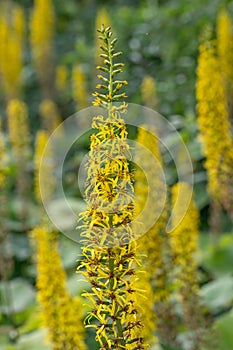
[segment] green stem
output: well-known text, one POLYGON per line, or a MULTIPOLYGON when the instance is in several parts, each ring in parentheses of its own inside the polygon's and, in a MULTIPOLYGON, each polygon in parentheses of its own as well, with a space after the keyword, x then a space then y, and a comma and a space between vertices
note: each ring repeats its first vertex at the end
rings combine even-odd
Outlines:
MULTIPOLYGON (((109 95, 111 96, 111 100, 112 98, 113 90, 113 75, 112 77, 113 69, 113 61, 111 49, 110 39, 108 39, 108 53, 110 65, 109 70, 109 95)), ((112 104, 112 99, 110 103, 109 109, 111 110, 112 104)))

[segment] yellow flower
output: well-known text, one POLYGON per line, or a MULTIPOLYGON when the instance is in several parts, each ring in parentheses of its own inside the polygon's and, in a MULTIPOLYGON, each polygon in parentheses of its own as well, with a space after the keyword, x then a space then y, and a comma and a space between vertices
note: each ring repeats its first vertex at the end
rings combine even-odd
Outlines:
POLYGON ((37 74, 41 84, 44 91, 45 96, 50 96, 51 92, 52 77, 53 71, 52 59, 53 55, 53 43, 55 20, 54 11, 53 7, 52 0, 34 0, 34 6, 30 21, 30 37, 33 60, 37 74))
POLYGON ((61 119, 57 105, 52 100, 48 99, 45 99, 40 103, 39 108, 39 112, 42 118, 42 123, 44 127, 48 132, 50 134, 59 126, 62 121, 61 119))
POLYGON ((73 68, 72 73, 72 82, 73 94, 73 98, 76 104, 76 108, 79 110, 88 107, 88 96, 86 84, 86 78, 82 68, 81 65, 76 64, 73 68))
POLYGON ((61 93, 62 93, 66 90, 68 82, 68 70, 66 66, 64 65, 58 65, 56 69, 56 83, 55 83, 57 90, 61 93))
MULTIPOLYGON (((146 289, 147 293, 150 297, 142 301, 142 306, 146 327, 144 331, 146 339, 150 341, 154 340, 153 336, 157 323, 160 322, 155 311, 159 303, 165 301, 169 294, 166 284, 166 276, 164 256, 165 238, 165 232, 167 217, 167 208, 166 203, 162 203, 162 193, 166 188, 162 176, 163 163, 160 154, 159 146, 155 128, 149 129, 142 125, 138 130, 137 142, 143 146, 138 148, 135 159, 135 163, 141 165, 143 170, 137 168, 135 174, 135 189, 136 215, 140 214, 148 200, 152 201, 150 207, 154 208, 153 213, 158 212, 160 215, 157 221, 147 233, 138 240, 139 248, 142 255, 142 262, 145 273, 139 281, 141 289, 146 289), (148 156, 148 152, 151 152, 151 155, 157 163, 153 167, 151 160, 148 156), (148 178, 151 186, 150 191, 150 196, 148 199, 149 190, 147 180, 148 178), (165 208, 161 207, 162 204, 165 208)), ((150 221, 150 213, 147 211, 142 221, 146 222, 150 221)))
POLYGON ((11 9, 11 20, 8 20, 9 16, 8 16, 3 12, 0 17, 0 70, 2 77, 3 86, 8 100, 12 98, 18 98, 20 94, 22 82, 20 76, 23 65, 23 58, 24 20, 24 16, 23 11, 20 7, 16 6, 11 9))
POLYGON ((223 76, 227 88, 232 90, 228 92, 232 92, 233 76, 232 59, 233 61, 233 46, 232 25, 231 20, 229 15, 226 10, 222 10, 218 16, 217 27, 217 46, 219 58, 220 66, 223 76))
POLYGON ((198 267, 196 257, 198 250, 198 242, 199 232, 198 228, 199 224, 199 214, 197 208, 192 200, 182 220, 181 220, 183 212, 183 202, 182 198, 189 197, 192 191, 188 184, 184 183, 178 183, 172 187, 172 209, 173 207, 172 225, 174 228, 170 233, 170 243, 173 259, 173 263, 175 267, 175 275, 181 294, 183 288, 188 288, 192 294, 198 291, 197 275, 198 273, 198 267), (176 201, 179 197, 179 202, 176 201))
POLYGON ((155 109, 158 107, 158 103, 157 94, 156 83, 154 79, 150 76, 145 76, 143 79, 141 86, 141 89, 142 101, 145 106, 150 108, 155 109))
POLYGON ((13 99, 8 103, 7 108, 8 125, 9 135, 13 155, 16 163, 17 175, 17 181, 18 191, 20 195, 26 196, 29 188, 30 181, 28 177, 28 163, 30 155, 30 135, 28 123, 28 114, 27 107, 25 103, 17 99, 13 99))
POLYGON ((9 102, 7 107, 8 123, 9 135, 11 143, 14 156, 19 161, 23 159, 28 159, 29 150, 30 146, 30 136, 28 124, 28 114, 27 107, 25 103, 19 100, 14 99, 9 102))
POLYGON ((199 230, 199 213, 192 199, 182 220, 184 199, 188 197, 189 198, 192 190, 188 184, 184 183, 178 183, 172 187, 172 207, 173 211, 172 222, 173 230, 169 233, 171 250, 171 254, 173 266, 173 276, 174 286, 173 288, 176 294, 176 304, 180 303, 184 327, 188 333, 190 331, 190 341, 193 349, 198 349, 202 348, 206 341, 207 337, 207 326, 209 330, 209 325, 206 324, 202 311, 199 294, 198 268, 197 255, 199 250, 198 246, 199 230))
POLYGON ((221 74, 221 67, 216 52, 215 46, 213 42, 208 42, 200 45, 200 49, 197 73, 197 85, 196 89, 197 101, 197 109, 200 138, 202 142, 204 154, 206 158, 205 166, 208 173, 208 189, 212 198, 218 201, 233 215, 233 172, 232 168, 233 158, 233 145, 231 133, 231 128, 228 114, 227 105, 221 74))
POLYGON ((37 244, 37 263, 38 275, 36 284, 38 291, 38 301, 41 307, 43 323, 48 329, 49 334, 48 335, 54 350, 86 350, 86 346, 84 342, 84 328, 82 322, 82 305, 79 297, 73 298, 69 295, 66 286, 66 275, 59 255, 57 249, 57 237, 55 233, 50 230, 45 226, 38 227, 35 227, 31 233, 37 244))
POLYGON ((108 75, 101 80, 107 79, 109 83, 105 94, 97 93, 100 103, 108 112, 105 118, 101 115, 93 118, 92 127, 96 132, 92 135, 89 155, 88 170, 85 193, 87 204, 87 210, 81 215, 83 222, 80 226, 82 240, 84 244, 82 251, 83 259, 80 263, 78 269, 91 284, 91 291, 83 294, 92 302, 92 310, 87 319, 92 324, 87 324, 87 327, 93 327, 96 331, 96 338, 102 349, 144 349, 148 347, 144 342, 141 332, 143 326, 140 316, 140 302, 139 298, 140 292, 137 287, 136 282, 139 277, 134 266, 140 263, 137 254, 137 243, 133 241, 135 235, 129 224, 133 219, 134 215, 133 188, 128 162, 125 154, 130 151, 126 141, 127 134, 125 122, 121 117, 121 112, 126 110, 125 104, 113 107, 112 102, 121 98, 116 88, 118 82, 113 80, 111 73, 117 66, 113 59, 118 56, 114 50, 116 40, 112 40, 110 30, 102 26, 100 32, 103 43, 103 49, 109 56, 105 57, 107 67, 102 67, 108 75), (91 322, 94 318, 98 322, 91 322), (109 67, 107 61, 111 62, 109 67))
POLYGON ((23 9, 18 6, 17 6, 13 8, 13 12, 12 14, 13 20, 13 24, 15 32, 17 35, 18 39, 22 42, 23 42, 25 34, 25 20, 24 16, 23 9))

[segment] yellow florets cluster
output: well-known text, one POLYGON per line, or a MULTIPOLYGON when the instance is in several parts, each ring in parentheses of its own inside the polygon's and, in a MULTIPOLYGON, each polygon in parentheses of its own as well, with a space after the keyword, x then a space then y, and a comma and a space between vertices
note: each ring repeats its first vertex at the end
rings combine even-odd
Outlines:
MULTIPOLYGON (((167 212, 166 199, 162 200, 166 190, 166 186, 164 182, 163 164, 159 148, 158 139, 156 135, 156 130, 153 128, 149 131, 147 127, 141 126, 138 131, 137 142, 145 147, 139 149, 135 159, 137 164, 141 164, 150 182, 151 188, 148 188, 148 184, 143 174, 142 170, 138 169, 135 174, 135 192, 137 205, 136 208, 136 212, 142 210, 147 200, 152 204, 148 206, 152 208, 156 202, 155 209, 158 219, 149 231, 139 240, 141 247, 147 255, 147 259, 145 261, 147 271, 149 270, 151 281, 155 295, 155 298, 159 299, 165 297, 159 294, 161 293, 166 293, 163 266, 164 264, 162 254, 164 235, 167 218, 167 212), (148 150, 151 154, 155 163, 149 160, 148 150), (147 196, 150 191, 150 197, 147 196)), ((144 217, 143 222, 148 222, 148 212, 146 212, 146 217, 144 217)))
MULTIPOLYGON (((143 267, 146 272, 142 277, 139 283, 142 289, 147 289, 147 294, 152 296, 142 301, 143 307, 143 311, 146 327, 146 338, 150 340, 155 330, 157 322, 155 310, 155 304, 165 300, 168 295, 168 291, 166 287, 166 275, 164 267, 164 235, 166 224, 166 207, 162 200, 161 192, 165 190, 162 169, 163 165, 159 149, 158 140, 156 136, 156 130, 151 128, 150 132, 147 127, 141 126, 138 130, 137 142, 143 146, 138 149, 136 155, 135 162, 140 165, 143 169, 137 169, 135 173, 135 190, 136 214, 138 215, 143 209, 147 200, 151 201, 151 208, 156 202, 156 209, 159 218, 149 231, 138 240, 140 252, 144 258, 142 259, 143 267), (147 179, 152 187, 149 190, 147 179), (156 162, 154 166, 151 166, 153 160, 156 162), (154 159, 150 161, 150 156, 151 155, 154 159), (148 178, 146 179, 143 170, 148 178), (151 152, 149 156, 148 151, 151 152), (161 207, 163 204, 165 208, 161 207), (147 278, 149 283, 146 282, 147 278), (148 197, 149 192, 150 196, 148 197)), ((146 216, 141 220, 146 223, 150 220, 148 211, 146 211, 146 216)))
POLYGON ((73 94, 73 98, 76 104, 77 109, 80 110, 87 107, 88 105, 88 96, 86 84, 86 78, 82 68, 81 65, 76 65, 73 67, 72 76, 73 94))
POLYGON ((56 82, 55 84, 58 91, 59 92, 61 93, 64 92, 67 87, 68 81, 68 70, 66 66, 64 65, 58 65, 56 68, 56 79, 55 77, 56 82))
POLYGON ((93 120, 93 125, 99 131, 91 137, 90 159, 88 166, 88 179, 85 193, 88 201, 88 209, 82 216, 85 223, 82 227, 82 236, 87 247, 83 248, 84 261, 80 264, 80 269, 84 269, 84 275, 92 285, 92 293, 84 294, 93 301, 94 309, 90 315, 99 320, 99 325, 92 325, 96 330, 96 338, 103 348, 111 347, 118 349, 122 347, 128 349, 134 349, 137 343, 143 349, 142 339, 140 335, 141 323, 137 318, 138 313, 134 295, 136 291, 135 286, 134 266, 136 262, 136 244, 127 243, 133 238, 133 233, 129 225, 133 218, 133 205, 132 196, 133 190, 127 161, 124 157, 125 152, 128 148, 126 142, 126 131, 122 119, 110 117, 98 117, 93 120), (98 246, 103 247, 98 250, 98 246), (103 248, 108 246, 112 248, 103 248))
POLYGON ((232 200, 233 196, 232 189, 232 184, 233 144, 231 134, 231 128, 228 114, 226 97, 225 97, 220 64, 216 52, 215 46, 213 42, 208 42, 200 45, 200 50, 197 73, 197 105, 198 121, 200 133, 200 138, 203 144, 204 153, 206 157, 205 165, 207 169, 209 178, 208 187, 210 195, 215 199, 225 206, 226 209, 232 212, 233 205, 232 200))
MULTIPOLYGON (((22 196, 22 198, 26 198, 30 184, 30 181, 28 175, 28 162, 30 158, 30 134, 28 122, 28 114, 27 107, 25 103, 17 99, 13 99, 8 103, 7 108, 8 125, 9 135, 11 146, 12 151, 16 166, 17 176, 17 188, 18 194, 22 196)), ((22 215, 25 216, 24 209, 22 215)))
POLYGON ((230 17, 226 10, 222 10, 219 15, 218 17, 217 28, 217 43, 218 53, 221 71, 222 71, 225 82, 227 84, 231 83, 232 86, 233 82, 233 70, 232 66, 233 56, 233 44, 232 25, 230 17))
POLYGON ((66 286, 66 276, 57 249, 57 240, 56 235, 45 226, 44 226, 34 228, 32 235, 36 240, 38 253, 37 257, 38 261, 37 263, 38 273, 37 283, 38 293, 38 300, 42 310, 43 323, 48 328, 49 334, 49 338, 52 344, 54 350, 85 350, 86 346, 84 342, 84 328, 82 322, 82 314, 81 312, 82 306, 79 298, 72 298, 67 291, 66 286))
POLYGON ((105 83, 109 82, 106 94, 94 93, 98 100, 105 109, 107 116, 98 116, 93 119, 92 127, 97 131, 92 134, 88 165, 88 173, 85 194, 87 205, 87 211, 82 214, 83 223, 81 235, 85 244, 82 250, 83 259, 80 263, 79 269, 91 284, 91 292, 83 294, 92 301, 93 309, 89 316, 89 320, 97 318, 98 322, 86 326, 96 328, 96 340, 100 343, 101 349, 146 349, 141 332, 142 324, 139 314, 138 292, 136 288, 137 275, 134 269, 138 262, 137 251, 137 244, 133 242, 134 234, 129 224, 134 218, 133 188, 129 166, 126 155, 130 151, 126 141, 127 134, 125 122, 121 117, 121 112, 126 110, 126 105, 113 106, 112 102, 118 99, 118 88, 113 88, 118 84, 113 81, 114 72, 117 68, 113 60, 115 56, 114 47, 116 40, 112 40, 110 29, 103 26, 100 31, 100 37, 104 44, 103 48, 106 67, 101 67, 108 75, 101 78, 105 83))
POLYGON ((173 289, 175 293, 176 303, 180 305, 180 310, 182 313, 183 326, 190 334, 189 338, 192 349, 199 349, 203 347, 207 340, 206 323, 203 317, 202 310, 200 303, 199 292, 198 269, 197 255, 199 250, 198 245, 198 240, 199 232, 198 228, 199 224, 199 213, 192 199, 184 216, 183 210, 184 210, 183 204, 185 199, 191 197, 191 187, 185 183, 178 183, 172 187, 172 206, 173 210, 172 215, 172 224, 173 230, 169 233, 170 239, 171 255, 173 266, 173 289))
POLYGON ((0 74, 1 72, 3 86, 8 100, 12 98, 17 98, 19 97, 22 84, 21 77, 20 77, 23 65, 23 49, 24 27, 24 17, 23 10, 17 6, 12 9, 11 17, 9 21, 9 15, 3 12, 0 17, 0 74))
POLYGON ((61 122, 61 118, 59 113, 57 105, 51 100, 50 99, 46 99, 42 101, 39 106, 39 112, 42 119, 42 123, 44 127, 48 132, 50 134, 58 127, 61 122))
POLYGON ((55 19, 53 7, 52 0, 35 0, 34 4, 34 8, 32 14, 30 24, 30 30, 31 36, 30 36, 33 58, 36 71, 42 85, 43 86, 47 84, 49 77, 51 77, 51 72, 52 68, 51 61, 53 53, 53 42, 55 19))
POLYGON ((43 130, 39 130, 36 136, 35 147, 35 156, 34 160, 35 164, 35 191, 36 197, 39 203, 41 203, 41 188, 43 192, 43 200, 49 200, 52 194, 54 189, 53 168, 52 151, 47 143, 48 143, 48 133, 43 130), (46 153, 44 155, 45 148, 47 144, 46 153), (43 155, 45 157, 41 163, 43 155))
POLYGON ((197 264, 196 257, 198 250, 198 240, 199 232, 198 228, 199 224, 199 214, 192 199, 183 218, 183 202, 182 198, 189 197, 192 191, 188 184, 184 183, 178 183, 172 187, 172 206, 173 210, 172 217, 172 225, 174 228, 170 233, 170 244, 174 266, 176 282, 181 292, 183 288, 189 288, 194 293, 196 293, 198 289, 197 278, 197 264), (177 202, 178 197, 179 201, 177 202))
POLYGON ((150 76, 145 76, 143 79, 141 86, 141 90, 142 100, 143 104, 147 107, 154 108, 158 107, 157 91, 156 87, 156 83, 154 79, 150 76))
POLYGON ((12 147, 13 154, 17 162, 22 162, 27 160, 29 155, 30 141, 30 135, 28 123, 28 114, 27 107, 25 103, 19 100, 14 99, 9 102, 7 107, 8 125, 9 135, 12 147))
POLYGON ((83 274, 91 284, 92 291, 82 294, 92 302, 93 309, 89 315, 89 319, 97 319, 99 323, 86 326, 96 328, 96 339, 100 344, 103 349, 113 348, 118 350, 122 348, 131 350, 136 348, 143 349, 146 347, 143 343, 143 338, 141 333, 142 327, 142 323, 139 317, 139 307, 140 303, 137 299, 138 293, 136 289, 136 277, 134 265, 138 262, 135 254, 136 248, 135 244, 129 244, 118 248, 100 249, 96 248, 92 249, 84 248, 83 251, 84 260, 79 267, 84 270, 83 274))

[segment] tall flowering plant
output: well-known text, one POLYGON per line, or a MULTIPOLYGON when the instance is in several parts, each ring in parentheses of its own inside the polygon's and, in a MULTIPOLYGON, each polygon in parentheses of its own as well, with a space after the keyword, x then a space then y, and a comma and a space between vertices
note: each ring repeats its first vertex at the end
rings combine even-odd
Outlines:
POLYGON ((93 93, 96 98, 93 104, 103 108, 106 115, 99 115, 93 119, 92 128, 96 130, 91 136, 89 159, 87 165, 88 169, 85 193, 87 204, 87 210, 81 214, 82 226, 82 259, 78 268, 91 286, 91 291, 87 291, 83 294, 92 303, 92 309, 87 318, 87 327, 93 327, 96 331, 96 338, 102 349, 143 349, 147 347, 144 343, 141 333, 142 325, 138 300, 139 293, 136 287, 137 276, 135 267, 138 262, 137 245, 134 240, 135 236, 130 224, 134 216, 133 187, 129 165, 126 157, 129 152, 129 148, 127 144, 127 134, 125 122, 121 115, 126 111, 127 105, 123 102, 117 105, 113 103, 127 96, 119 91, 128 82, 120 80, 116 80, 116 76, 122 71, 123 64, 115 61, 122 53, 115 51, 116 39, 112 39, 110 27, 106 28, 102 26, 100 31, 100 39, 103 44, 100 49, 104 52, 100 56, 104 59, 104 65, 96 67, 104 73, 97 76, 102 82, 96 86, 102 91, 93 93))

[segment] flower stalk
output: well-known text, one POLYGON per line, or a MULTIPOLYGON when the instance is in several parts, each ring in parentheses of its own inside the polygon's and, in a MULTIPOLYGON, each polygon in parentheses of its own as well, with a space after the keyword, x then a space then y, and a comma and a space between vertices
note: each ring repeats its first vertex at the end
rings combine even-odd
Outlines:
POLYGON ((134 234, 130 225, 134 215, 133 188, 131 175, 127 158, 129 151, 127 143, 127 133, 125 124, 121 114, 126 112, 126 103, 116 104, 114 103, 127 96, 119 90, 128 82, 119 80, 115 80, 115 76, 122 71, 123 64, 114 62, 121 53, 115 51, 116 39, 112 39, 111 27, 105 28, 103 25, 99 31, 102 44, 101 48, 103 52, 101 56, 104 60, 104 66, 96 67, 105 74, 97 76, 102 82, 96 86, 102 91, 93 94, 96 98, 93 104, 103 108, 104 114, 93 118, 92 128, 96 130, 91 136, 89 159, 87 165, 88 170, 85 193, 87 204, 87 210, 81 214, 82 225, 80 226, 83 245, 82 256, 78 269, 91 285, 91 291, 84 292, 84 296, 90 300, 92 309, 87 318, 87 327, 96 328, 96 338, 102 349, 143 349, 147 348, 141 336, 142 323, 139 314, 138 300, 139 292, 136 287, 137 276, 135 266, 140 263, 137 254, 137 244, 134 240, 134 234))

